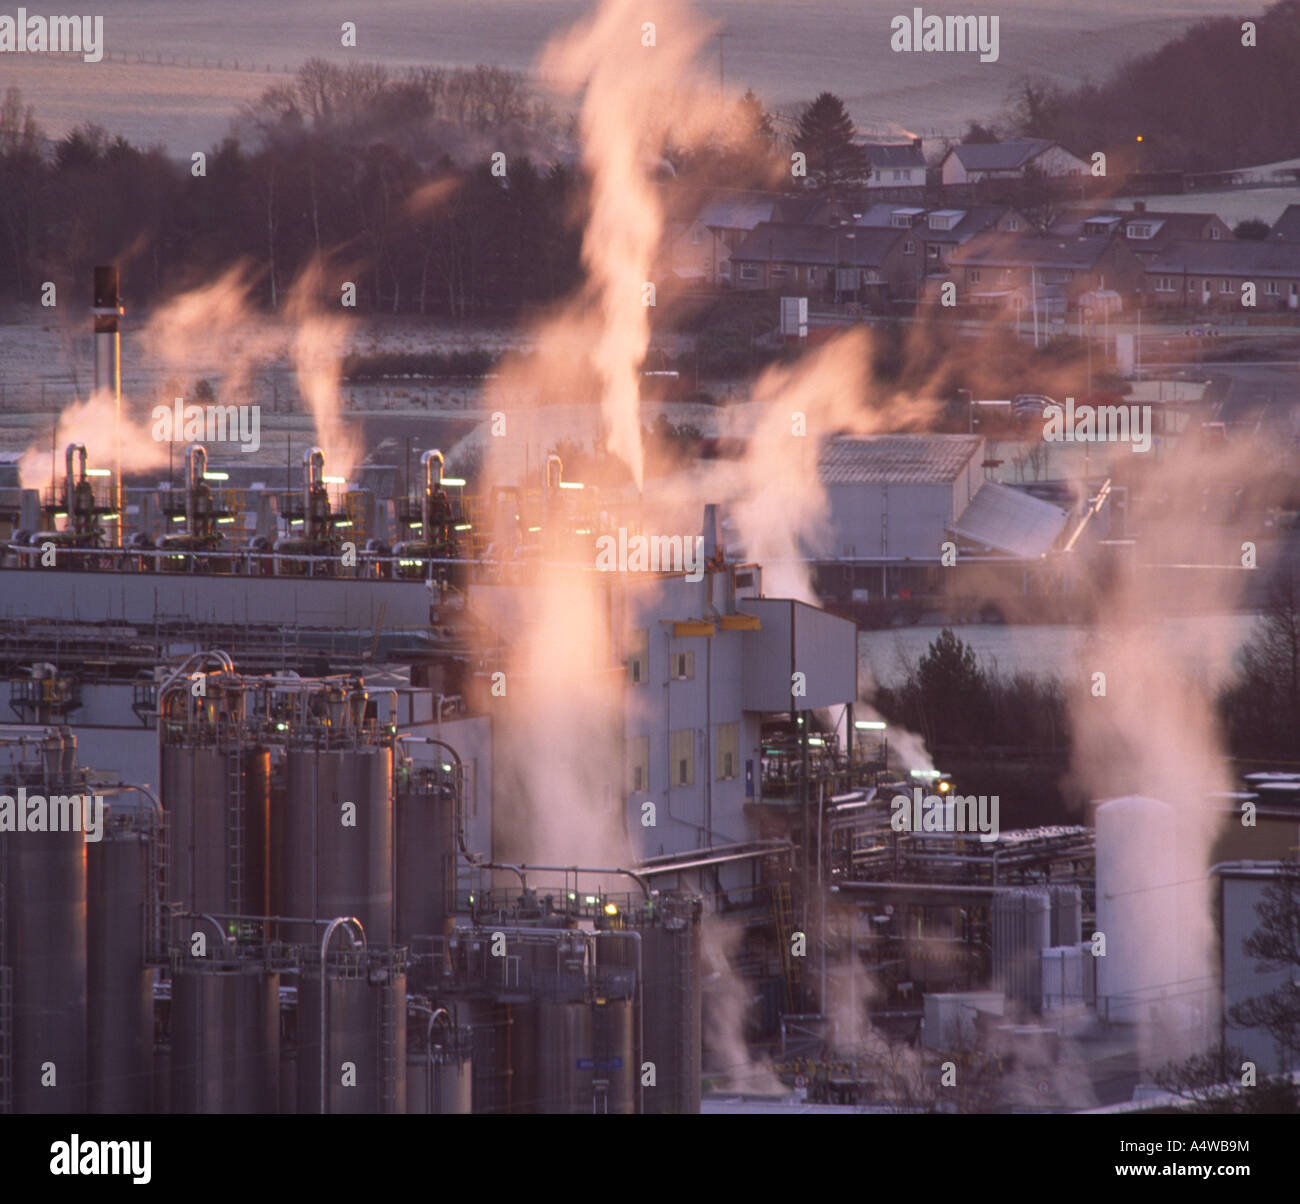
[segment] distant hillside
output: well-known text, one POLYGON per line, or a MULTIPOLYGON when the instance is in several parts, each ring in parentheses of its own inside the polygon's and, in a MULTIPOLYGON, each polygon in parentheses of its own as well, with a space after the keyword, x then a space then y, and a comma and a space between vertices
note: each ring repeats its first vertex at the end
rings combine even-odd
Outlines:
POLYGON ((1037 78, 1021 79, 1005 122, 1017 134, 1053 138, 1081 157, 1103 149, 1112 159, 1109 175, 1119 170, 1216 170, 1271 162, 1300 156, 1300 0, 1284 0, 1260 15, 1209 19, 1194 25, 1185 35, 1154 52, 1125 62, 1107 81, 1066 91, 1037 78), (1255 46, 1244 46, 1242 24, 1246 19, 1255 22, 1255 46))

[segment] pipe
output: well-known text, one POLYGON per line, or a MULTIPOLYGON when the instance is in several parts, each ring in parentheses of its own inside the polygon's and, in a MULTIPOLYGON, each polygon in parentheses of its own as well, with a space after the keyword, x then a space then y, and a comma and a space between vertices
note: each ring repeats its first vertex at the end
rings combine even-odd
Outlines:
POLYGON ((445 458, 439 449, 431 449, 422 454, 420 461, 425 473, 425 484, 421 504, 422 526, 422 536, 425 543, 432 543, 432 502, 435 491, 440 490, 445 466, 445 458), (434 467, 436 463, 436 478, 434 467))
POLYGON ((64 507, 67 513, 70 526, 75 526, 74 513, 74 494, 76 485, 85 483, 88 453, 85 444, 73 442, 68 444, 65 450, 65 498, 64 507), (80 474, 74 478, 73 464, 74 456, 79 457, 80 463, 80 474))
POLYGON ((633 929, 605 930, 602 935, 621 937, 635 940, 636 955, 638 1038, 638 1053, 637 1064, 631 1068, 638 1082, 638 1114, 644 1114, 644 1077, 641 1071, 641 1061, 645 1058, 644 1035, 644 982, 642 952, 643 948, 641 932, 633 929))
POLYGON ((191 444, 186 450, 186 497, 185 502, 186 530, 189 535, 196 534, 196 491, 206 471, 207 463, 206 449, 201 444, 191 444))
POLYGON ((553 490, 558 489, 563 479, 563 464, 559 455, 553 453, 547 456, 545 467, 545 479, 546 491, 549 495, 553 490), (552 466, 555 468, 554 483, 552 483, 552 466))
POLYGON ((580 873, 595 874, 617 874, 632 878, 641 889, 645 898, 649 899, 651 891, 648 884, 642 876, 634 871, 616 867, 612 868, 596 867, 541 865, 530 865, 524 864, 517 868, 521 871, 560 872, 567 874, 572 871, 576 875, 580 873))
MULTIPOLYGON (((322 938, 320 950, 321 959, 320 966, 320 1039, 321 1043, 320 1066, 320 1110, 322 1115, 327 1114, 327 1059, 328 1045, 327 1014, 328 992, 327 959, 328 947, 336 929, 343 926, 355 949, 356 941, 346 926, 351 926, 360 934, 363 953, 368 950, 364 928, 356 917, 337 917, 330 921, 322 938)), ((405 1068, 399 1068, 400 1074, 405 1068)))

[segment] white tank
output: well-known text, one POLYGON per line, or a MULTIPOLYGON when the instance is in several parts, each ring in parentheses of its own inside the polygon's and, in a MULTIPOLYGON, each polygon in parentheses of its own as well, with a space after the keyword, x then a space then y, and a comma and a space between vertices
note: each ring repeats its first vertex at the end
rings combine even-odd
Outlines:
POLYGON ((1118 1023, 1136 1023, 1150 1017, 1153 1005, 1177 994, 1177 886, 1174 809, 1156 799, 1128 795, 1099 805, 1095 813, 1096 845, 1097 927, 1106 936, 1105 956, 1097 960, 1098 1016, 1118 1023))

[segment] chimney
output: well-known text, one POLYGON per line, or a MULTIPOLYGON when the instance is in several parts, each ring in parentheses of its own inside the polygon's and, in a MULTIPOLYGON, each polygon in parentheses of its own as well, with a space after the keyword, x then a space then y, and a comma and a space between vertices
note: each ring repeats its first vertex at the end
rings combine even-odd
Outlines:
POLYGON ((114 506, 116 517, 113 523, 113 543, 120 547, 122 542, 124 502, 121 475, 121 398, 120 345, 120 320, 123 310, 120 304, 118 269, 114 266, 96 266, 93 273, 93 296, 92 311, 95 342, 94 357, 94 393, 111 395, 115 409, 114 454, 114 506))
POLYGON ((710 503, 704 506, 704 513, 702 534, 704 539, 703 552, 705 563, 712 563, 718 556, 717 508, 716 504, 710 503))
POLYGON ((1135 200, 1133 204, 1134 213, 1146 213, 1146 202, 1143 200, 1135 200))

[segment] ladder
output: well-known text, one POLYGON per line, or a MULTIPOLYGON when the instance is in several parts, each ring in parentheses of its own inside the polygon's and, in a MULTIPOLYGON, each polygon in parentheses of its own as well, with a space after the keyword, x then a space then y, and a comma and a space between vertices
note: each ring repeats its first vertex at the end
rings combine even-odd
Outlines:
MULTIPOLYGON (((397 1099, 397 1078, 399 1071, 397 1056, 398 993, 390 981, 381 988, 379 1027, 379 1091, 380 1113, 385 1114, 395 1114, 397 1099)), ((405 1006, 404 994, 400 1002, 405 1006)))
POLYGON ((772 907, 786 991, 787 1012, 796 1012, 796 988, 799 976, 799 968, 791 950, 791 939, 794 929, 789 883, 779 882, 772 885, 772 907))
POLYGON ((244 770, 241 751, 237 748, 226 753, 226 780, 227 910, 234 914, 243 914, 244 865, 244 770))

